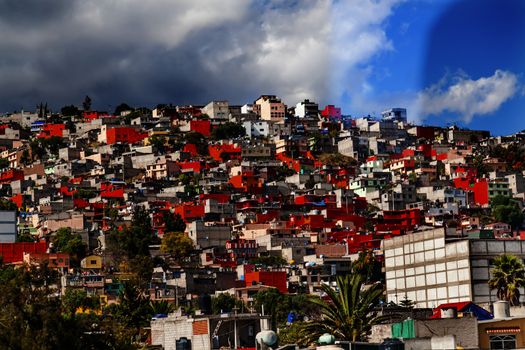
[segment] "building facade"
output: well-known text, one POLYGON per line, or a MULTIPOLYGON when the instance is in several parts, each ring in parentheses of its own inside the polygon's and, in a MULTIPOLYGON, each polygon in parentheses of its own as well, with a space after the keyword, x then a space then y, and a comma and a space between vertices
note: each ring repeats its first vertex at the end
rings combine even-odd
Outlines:
MULTIPOLYGON (((439 228, 384 240, 382 245, 385 257, 387 300, 397 303, 406 298, 414 301, 418 307, 436 307, 441 304, 467 301, 471 301, 479 305, 487 305, 497 300, 496 291, 489 289, 488 282, 491 276, 492 262, 494 258, 506 253, 515 255, 522 259, 525 259, 525 241, 513 240, 478 239, 446 239, 445 228, 439 228)), ((521 294, 525 293, 522 287, 521 294)))

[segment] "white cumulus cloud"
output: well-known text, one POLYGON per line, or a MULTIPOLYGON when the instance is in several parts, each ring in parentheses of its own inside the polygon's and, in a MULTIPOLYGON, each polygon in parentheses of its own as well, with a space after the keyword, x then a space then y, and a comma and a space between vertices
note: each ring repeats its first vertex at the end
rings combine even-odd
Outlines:
POLYGON ((499 109, 501 105, 514 96, 519 90, 518 77, 512 72, 501 70, 496 70, 492 76, 484 77, 474 80, 463 74, 459 74, 451 79, 446 77, 439 82, 429 87, 418 94, 417 100, 419 107, 419 111, 421 115, 439 115, 446 112, 453 113, 460 115, 463 121, 468 123, 472 120, 474 116, 484 115, 492 113, 499 109))

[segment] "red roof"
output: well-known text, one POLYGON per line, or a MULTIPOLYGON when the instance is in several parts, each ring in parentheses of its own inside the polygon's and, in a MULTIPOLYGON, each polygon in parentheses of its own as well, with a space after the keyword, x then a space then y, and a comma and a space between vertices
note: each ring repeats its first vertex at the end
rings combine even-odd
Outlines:
POLYGON ((447 309, 454 308, 459 312, 460 312, 465 308, 473 302, 470 301, 465 301, 467 302, 462 302, 450 303, 442 304, 433 310, 433 314, 430 318, 436 319, 441 318, 441 310, 443 309, 447 309))

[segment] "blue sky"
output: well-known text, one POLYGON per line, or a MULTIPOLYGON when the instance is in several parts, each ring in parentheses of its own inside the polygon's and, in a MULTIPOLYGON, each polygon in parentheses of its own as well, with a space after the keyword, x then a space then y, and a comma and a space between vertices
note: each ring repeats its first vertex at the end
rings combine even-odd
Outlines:
MULTIPOLYGON (((513 133, 525 128, 525 119, 522 114, 525 109, 525 98, 523 89, 525 66, 525 2, 518 0, 473 0, 461 1, 451 0, 421 1, 413 0, 394 5, 391 13, 382 23, 386 36, 391 44, 391 48, 379 52, 362 64, 372 67, 367 82, 372 92, 367 97, 367 101, 376 101, 377 109, 368 112, 377 115, 381 107, 389 103, 397 103, 408 107, 409 118, 430 125, 445 125, 453 123, 473 129, 486 129, 497 135, 513 133), (464 96, 453 95, 453 86, 462 88, 464 96)), ((350 94, 340 100, 346 110, 366 114, 367 104, 354 104, 350 94)))

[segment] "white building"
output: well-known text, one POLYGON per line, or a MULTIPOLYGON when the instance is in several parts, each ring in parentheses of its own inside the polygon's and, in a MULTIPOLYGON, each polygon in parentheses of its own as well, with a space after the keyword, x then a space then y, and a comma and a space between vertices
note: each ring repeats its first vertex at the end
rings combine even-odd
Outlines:
MULTIPOLYGON (((496 291, 491 291, 488 286, 492 267, 491 263, 494 258, 506 252, 517 256, 521 259, 525 258, 525 241, 513 240, 464 239, 446 240, 445 228, 440 228, 392 238, 383 241, 382 246, 385 256, 386 284, 387 301, 397 303, 406 298, 414 301, 418 307, 435 307, 441 304, 465 301, 472 301, 477 304, 486 305, 497 300, 496 291)), ((519 292, 524 295, 523 287, 519 292)))
POLYGON ((211 101, 211 102, 206 105, 206 106, 202 108, 202 112, 203 114, 207 114, 210 118, 210 119, 223 120, 227 120, 229 116, 229 106, 228 101, 211 101))
POLYGON ((318 104, 307 99, 305 99, 305 100, 296 104, 295 111, 295 116, 300 118, 304 118, 310 116, 317 116, 319 113, 319 109, 318 104))
POLYGON ((244 121, 243 125, 246 131, 246 135, 250 138, 255 137, 268 137, 270 134, 270 123, 267 121, 244 121))

